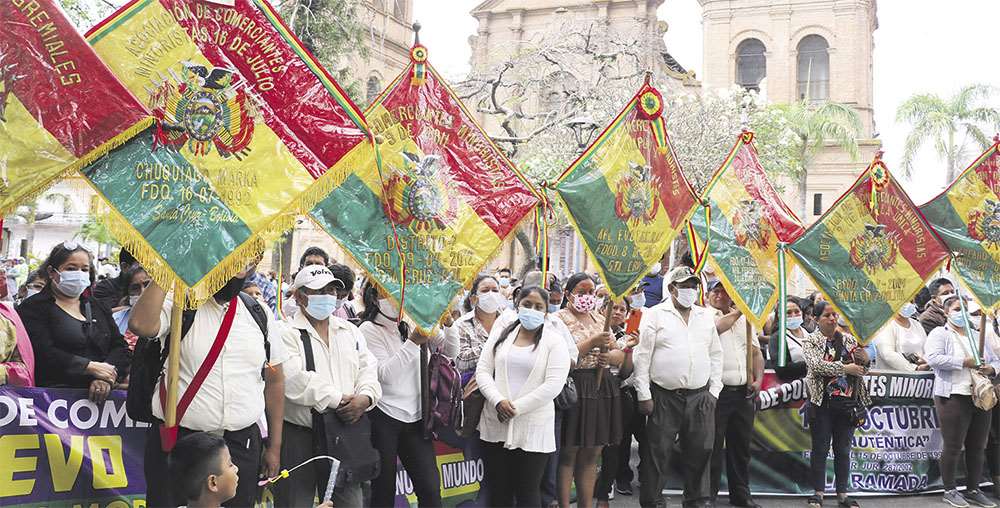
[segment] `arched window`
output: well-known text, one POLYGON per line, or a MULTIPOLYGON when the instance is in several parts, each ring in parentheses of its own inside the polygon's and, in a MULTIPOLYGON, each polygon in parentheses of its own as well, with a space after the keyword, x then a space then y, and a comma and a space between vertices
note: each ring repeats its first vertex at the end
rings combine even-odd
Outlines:
POLYGON ((743 41, 738 45, 736 53, 736 80, 737 84, 749 90, 754 90, 759 91, 761 82, 766 76, 766 58, 765 53, 766 49, 764 45, 760 40, 754 38, 750 38, 743 41))
POLYGON ((366 98, 368 103, 373 102, 378 96, 382 90, 381 84, 378 76, 372 75, 367 79, 366 86, 366 98))
POLYGON ((818 35, 808 35, 801 40, 797 47, 797 71, 798 95, 800 99, 807 99, 811 101, 821 101, 829 99, 829 46, 825 38, 818 35))

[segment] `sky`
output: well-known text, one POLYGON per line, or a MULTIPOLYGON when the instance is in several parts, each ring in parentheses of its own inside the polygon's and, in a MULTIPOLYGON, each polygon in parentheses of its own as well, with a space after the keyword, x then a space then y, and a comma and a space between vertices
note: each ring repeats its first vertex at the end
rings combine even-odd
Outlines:
MULTIPOLYGON (((885 152, 883 159, 894 174, 903 176, 899 165, 909 125, 895 123, 895 111, 902 102, 916 93, 935 93, 947 98, 966 84, 985 83, 1000 86, 1000 53, 997 42, 997 21, 1000 17, 1000 0, 953 0, 945 4, 937 0, 878 0, 879 28, 875 31, 874 80, 874 104, 876 127, 885 152)), ((422 24, 421 40, 428 48, 435 67, 450 79, 460 78, 468 72, 471 49, 467 40, 477 30, 477 22, 469 13, 481 0, 415 0, 414 19, 422 24)), ((668 0, 658 9, 658 16, 670 25, 665 38, 668 50, 684 66, 700 75, 703 67, 701 8, 696 0, 668 0)), ((945 163, 928 147, 917 156, 914 176, 902 179, 913 200, 920 206, 945 188, 945 163)), ((969 164, 980 152, 972 148, 962 166, 969 164)), ((1000 97, 993 97, 993 103, 1000 106, 1000 97)))

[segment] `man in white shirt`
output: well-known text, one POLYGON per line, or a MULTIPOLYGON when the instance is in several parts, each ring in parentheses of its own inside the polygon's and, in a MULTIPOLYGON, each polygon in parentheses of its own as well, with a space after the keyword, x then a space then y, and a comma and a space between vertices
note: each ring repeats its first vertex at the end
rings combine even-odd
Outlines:
MULTIPOLYGON (((291 467, 317 455, 329 454, 328 450, 314 449, 313 412, 333 411, 344 423, 355 424, 378 402, 382 392, 378 381, 377 360, 368 350, 365 339, 354 325, 331 314, 338 306, 338 293, 345 285, 325 265, 305 266, 296 276, 292 288, 300 312, 290 319, 283 335, 283 341, 290 358, 285 364, 285 421, 280 462, 286 467, 291 467), (312 371, 307 370, 306 340, 315 366, 312 371)), ((322 460, 317 467, 303 467, 289 478, 278 483, 274 504, 279 507, 311 506, 315 495, 322 496, 329 474, 329 464, 322 460)), ((341 474, 332 499, 335 506, 362 506, 361 482, 345 482, 341 474)))
POLYGON ((729 503, 734 506, 759 508, 752 498, 749 486, 750 450, 755 414, 754 401, 760 389, 763 376, 764 362, 759 343, 747 324, 746 318, 735 306, 725 287, 717 279, 707 283, 706 300, 716 317, 716 328, 719 334, 723 352, 722 390, 717 404, 714 448, 712 457, 710 491, 713 499, 717 496, 721 479, 723 459, 725 458, 729 496, 729 503), (747 340, 750 336, 752 361, 750 365, 752 376, 748 383, 747 354, 747 340))
POLYGON ((646 426, 647 446, 643 447, 640 496, 640 506, 653 507, 663 502, 662 491, 665 486, 674 439, 679 440, 683 457, 685 507, 711 506, 710 479, 710 461, 714 445, 716 401, 722 389, 723 354, 713 312, 696 305, 700 280, 689 267, 681 266, 670 271, 665 280, 668 284, 669 298, 644 312, 640 326, 640 341, 634 352, 634 381, 641 413, 649 416, 646 426))
MULTIPOLYGON (((254 506, 263 450, 263 471, 270 476, 279 472, 284 400, 283 374, 279 361, 270 351, 271 338, 278 338, 269 309, 252 300, 239 297, 244 281, 254 267, 249 266, 234 277, 211 298, 199 307, 191 319, 191 325, 180 342, 178 401, 184 396, 189 385, 209 354, 231 305, 237 305, 231 327, 218 357, 179 422, 178 438, 200 430, 225 437, 234 464, 238 466, 240 479, 236 496, 224 506, 254 506), (266 415, 269 432, 268 443, 264 446, 258 422, 266 415), (254 313, 261 314, 265 334, 254 313), (253 311, 246 302, 256 307, 253 311)), ((162 344, 170 339, 172 302, 165 302, 166 294, 156 283, 150 283, 132 310, 128 328, 138 336, 158 337, 162 344)), ((172 498, 175 486, 169 477, 166 464, 167 454, 162 451, 159 426, 154 424, 148 434, 144 465, 147 488, 147 507, 179 506, 172 498)), ((152 403, 152 414, 163 421, 165 399, 157 382, 152 403)))

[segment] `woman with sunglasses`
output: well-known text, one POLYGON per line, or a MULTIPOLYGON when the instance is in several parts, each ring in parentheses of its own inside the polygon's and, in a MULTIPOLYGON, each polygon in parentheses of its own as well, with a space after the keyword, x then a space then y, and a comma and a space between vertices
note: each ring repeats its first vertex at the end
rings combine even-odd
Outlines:
POLYGON ((84 293, 94 284, 95 274, 92 254, 84 247, 74 242, 65 242, 56 246, 39 269, 39 274, 47 283, 41 292, 24 300, 18 310, 32 343, 37 362, 36 369, 37 386, 80 388, 88 390, 90 400, 100 403, 106 399, 116 384, 126 377, 129 363, 128 347, 107 306, 84 293))

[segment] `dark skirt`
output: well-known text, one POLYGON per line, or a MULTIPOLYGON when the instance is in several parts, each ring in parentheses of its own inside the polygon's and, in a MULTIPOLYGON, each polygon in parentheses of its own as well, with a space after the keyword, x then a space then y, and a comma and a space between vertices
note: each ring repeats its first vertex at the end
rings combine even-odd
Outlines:
POLYGON ((623 411, 618 377, 612 374, 609 369, 605 371, 599 388, 597 384, 597 369, 578 369, 572 371, 570 375, 574 380, 578 394, 578 404, 562 413, 561 447, 593 447, 619 443, 623 433, 623 411))

